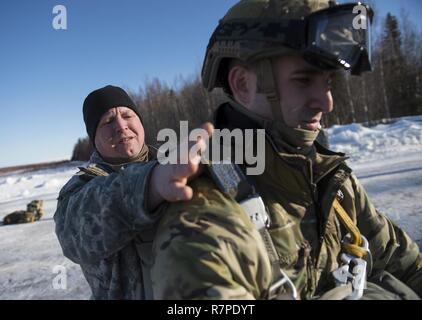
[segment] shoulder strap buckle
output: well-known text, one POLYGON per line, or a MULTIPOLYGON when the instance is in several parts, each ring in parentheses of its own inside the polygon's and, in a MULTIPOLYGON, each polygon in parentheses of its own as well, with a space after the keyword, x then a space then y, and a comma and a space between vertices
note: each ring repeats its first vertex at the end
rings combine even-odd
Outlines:
POLYGON ((244 210, 248 215, 258 230, 258 231, 264 228, 268 228, 270 224, 270 219, 262 199, 259 195, 255 194, 250 197, 240 202, 239 203, 244 210))
MULTIPOLYGON (((367 262, 362 258, 346 253, 342 253, 340 258, 344 265, 333 271, 333 275, 337 286, 345 286, 351 283, 353 289, 351 294, 345 297, 345 299, 350 300, 358 300, 363 297, 363 292, 366 287, 367 277, 367 262)), ((362 249, 369 252, 369 245, 367 239, 362 235, 362 249)), ((348 234, 343 241, 344 242, 350 241, 351 236, 348 234)))

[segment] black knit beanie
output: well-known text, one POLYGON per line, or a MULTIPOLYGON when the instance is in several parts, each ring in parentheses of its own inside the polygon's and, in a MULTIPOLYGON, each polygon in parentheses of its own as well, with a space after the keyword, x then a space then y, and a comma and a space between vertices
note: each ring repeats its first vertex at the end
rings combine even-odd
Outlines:
POLYGON ((122 88, 109 85, 91 92, 86 98, 83 105, 83 115, 88 135, 95 146, 95 135, 97 127, 101 118, 105 112, 112 108, 122 106, 132 109, 138 116, 142 123, 141 113, 139 108, 122 88))

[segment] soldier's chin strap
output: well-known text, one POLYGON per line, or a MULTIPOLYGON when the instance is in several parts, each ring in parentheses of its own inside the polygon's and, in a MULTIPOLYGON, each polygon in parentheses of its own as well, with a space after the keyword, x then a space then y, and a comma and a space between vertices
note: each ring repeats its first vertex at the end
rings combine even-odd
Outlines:
POLYGON ((268 59, 259 60, 257 74, 258 92, 266 95, 267 99, 270 104, 273 117, 272 121, 267 121, 265 128, 278 146, 279 139, 284 141, 295 147, 301 147, 297 145, 299 140, 300 141, 310 145, 317 139, 320 129, 313 131, 297 128, 290 127, 285 123, 281 108, 281 99, 277 84, 277 79, 274 71, 275 69, 273 60, 268 58, 268 59))

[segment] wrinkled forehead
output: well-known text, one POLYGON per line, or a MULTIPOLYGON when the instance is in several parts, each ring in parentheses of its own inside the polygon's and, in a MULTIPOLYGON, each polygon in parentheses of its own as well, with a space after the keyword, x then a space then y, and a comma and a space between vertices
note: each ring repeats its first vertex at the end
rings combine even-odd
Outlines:
POLYGON ((111 108, 104 113, 102 117, 102 118, 109 117, 113 117, 117 115, 118 114, 135 114, 135 112, 131 109, 127 107, 123 106, 119 106, 111 108))

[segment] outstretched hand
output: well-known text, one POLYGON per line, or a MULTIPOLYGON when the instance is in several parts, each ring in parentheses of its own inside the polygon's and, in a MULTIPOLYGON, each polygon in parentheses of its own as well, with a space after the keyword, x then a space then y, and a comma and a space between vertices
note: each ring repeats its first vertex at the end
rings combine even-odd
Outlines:
MULTIPOLYGON (((202 153, 206 150, 206 137, 198 137, 197 142, 189 142, 189 150, 196 144, 196 148, 192 148, 201 152, 190 152, 187 154, 180 155, 179 160, 177 164, 159 164, 155 166, 151 174, 148 196, 148 209, 151 210, 157 207, 161 202, 166 201, 173 202, 190 200, 193 195, 193 190, 188 184, 188 182, 200 174, 203 170, 203 166, 200 162, 202 153)), ((206 131, 208 138, 212 136, 214 128, 212 124, 207 122, 200 127, 206 131)))

